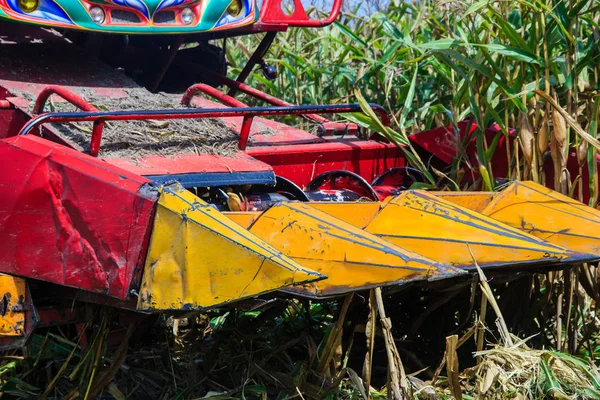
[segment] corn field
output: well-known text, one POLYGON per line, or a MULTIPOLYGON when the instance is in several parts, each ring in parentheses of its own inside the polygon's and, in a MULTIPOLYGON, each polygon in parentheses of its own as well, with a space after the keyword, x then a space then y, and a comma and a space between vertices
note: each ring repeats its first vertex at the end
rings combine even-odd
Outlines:
MULTIPOLYGON (((475 2, 440 1, 436 2, 392 2, 387 11, 366 17, 346 14, 327 30, 290 30, 279 37, 267 58, 279 71, 278 79, 271 82, 258 73, 251 76, 251 83, 293 103, 302 104, 354 102, 357 87, 368 101, 381 104, 391 112, 396 142, 404 143, 404 135, 473 118, 479 127, 488 127, 495 122, 506 136, 510 128, 516 128, 520 134, 519 149, 506 149, 510 168, 509 179, 529 178, 543 183, 539 165, 546 152, 547 142, 552 139, 552 154, 559 169, 569 146, 576 148, 581 160, 592 159, 597 151, 598 90, 600 67, 600 6, 594 0, 570 1, 532 1, 498 2, 482 0, 475 2)), ((492 176, 493 166, 490 161, 497 142, 486 143, 481 131, 477 130, 478 167, 483 176, 483 188, 490 190, 495 186, 492 176)), ((246 37, 227 47, 231 73, 235 76, 257 43, 258 38, 246 37)), ((593 188, 592 204, 597 202, 597 182, 580 182, 578 178, 557 174, 562 192, 578 193, 576 186, 589 185, 593 188)), ((447 175, 460 186, 458 167, 447 175)))

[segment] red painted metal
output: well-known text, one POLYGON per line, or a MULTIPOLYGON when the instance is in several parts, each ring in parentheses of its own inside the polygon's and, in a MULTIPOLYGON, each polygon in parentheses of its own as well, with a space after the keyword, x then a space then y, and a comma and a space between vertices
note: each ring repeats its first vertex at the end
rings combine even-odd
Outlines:
POLYGON ((319 175, 310 182, 306 188, 306 192, 317 192, 317 191, 333 193, 342 190, 348 190, 353 192, 365 199, 368 199, 372 201, 378 201, 379 199, 377 192, 371 186, 363 177, 351 171, 343 170, 332 170, 319 175))
POLYGON ((18 110, 14 109, 0 109, 0 139, 8 137, 17 135, 19 131, 28 119, 26 115, 18 110))
POLYGON ((243 151, 246 150, 249 138, 251 126, 252 126, 253 120, 254 115, 250 114, 245 116, 244 117, 242 125, 240 132, 239 146, 239 149, 243 151))
POLYGON ((61 86, 53 85, 49 85, 40 91, 34 105, 32 112, 35 114, 40 114, 44 112, 44 108, 47 101, 52 95, 57 95, 84 111, 94 112, 99 110, 81 97, 61 86))
POLYGON ((247 107, 246 104, 218 90, 211 86, 204 84, 196 84, 189 87, 184 94, 181 101, 181 105, 190 106, 192 99, 196 94, 201 93, 208 95, 216 99, 221 102, 221 103, 230 107, 247 107))
POLYGON ((371 141, 349 140, 329 141, 317 144, 302 144, 261 147, 249 147, 246 153, 240 152, 234 156, 228 157, 205 154, 183 154, 172 157, 150 156, 139 158, 134 160, 113 158, 104 161, 140 175, 165 175, 193 173, 217 173, 274 171, 278 176, 285 177, 305 187, 313 178, 324 172, 337 169, 344 169, 357 172, 367 180, 371 180, 391 168, 405 165, 403 154, 399 148, 394 145, 371 141))
POLYGON ((171 157, 166 157, 158 155, 149 156, 133 159, 113 158, 105 159, 106 162, 118 167, 139 175, 165 175, 199 173, 220 173, 227 174, 233 172, 259 172, 272 171, 272 168, 268 165, 251 157, 241 152, 229 157, 206 154, 183 154, 171 157))
MULTIPOLYGON (((240 101, 228 95, 223 93, 212 87, 205 84, 196 84, 187 89, 182 98, 181 104, 189 106, 194 95, 198 93, 203 93, 217 99, 222 103, 231 107, 244 108, 248 106, 240 101)), ((245 116, 242 123, 238 148, 242 151, 246 149, 248 142, 253 121, 253 116, 245 116)))
POLYGON ((334 140, 321 143, 264 147, 250 147, 247 152, 251 156, 271 166, 277 175, 289 179, 303 188, 315 177, 324 172, 335 170, 344 170, 353 171, 369 181, 391 168, 405 166, 405 160, 401 149, 395 145, 371 141, 349 140, 334 140))
POLYGON ((334 0, 331 10, 326 19, 311 20, 308 16, 300 0, 293 0, 293 8, 290 13, 284 12, 285 6, 283 0, 265 0, 261 9, 259 21, 257 23, 260 30, 266 27, 278 26, 293 27, 323 27, 331 24, 336 20, 340 12, 342 4, 342 0, 334 0))
POLYGON ((34 136, 18 136, 0 140, 0 179, 3 189, 0 199, 0 243, 0 272, 32 278, 104 294, 122 299, 127 299, 134 278, 142 268, 154 212, 156 195, 141 189, 149 180, 79 152, 34 136))
POLYGON ((0 100, 0 109, 8 109, 12 108, 12 107, 11 103, 7 100, 0 100))
POLYGON ((469 121, 462 121, 457 125, 461 132, 456 132, 452 126, 447 126, 416 133, 409 136, 410 140, 417 145, 438 158, 446 164, 450 164, 457 153, 457 149, 461 141, 465 136, 474 132, 477 128, 476 124, 469 121))
MULTIPOLYGON (((93 112, 98 112, 99 110, 81 97, 63 87, 54 85, 51 85, 44 88, 39 94, 34 105, 33 114, 42 114, 47 100, 53 95, 57 95, 84 111, 93 112)), ((104 124, 103 120, 98 120, 93 123, 92 135, 90 145, 90 156, 97 157, 99 150, 104 124)))
MULTIPOLYGON (((0 110, 0 130, 2 126, 2 114, 9 116, 8 122, 7 131, 0 131, 0 138, 5 137, 17 136, 23 126, 32 118, 31 107, 31 102, 25 98, 17 97, 7 97, 7 99, 15 109, 7 110, 0 110)), ((70 147, 72 146, 61 137, 62 133, 58 128, 52 125, 45 125, 39 133, 39 136, 43 137, 51 141, 70 147)), ((63 101, 59 96, 57 99, 58 102, 63 101)))
POLYGON ((397 186, 385 186, 381 185, 383 186, 374 186, 373 188, 377 194, 378 198, 379 201, 383 201, 387 198, 391 196, 397 195, 400 191, 397 186))

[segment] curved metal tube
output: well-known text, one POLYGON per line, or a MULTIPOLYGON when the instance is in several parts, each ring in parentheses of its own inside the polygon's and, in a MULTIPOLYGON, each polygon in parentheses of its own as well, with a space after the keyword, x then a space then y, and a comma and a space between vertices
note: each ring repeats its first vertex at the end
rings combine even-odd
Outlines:
MULTIPOLYGON (((348 104, 344 105, 319 105, 275 107, 265 107, 219 108, 208 108, 153 110, 107 111, 99 112, 64 112, 43 114, 27 122, 18 134, 25 135, 29 133, 35 128, 46 123, 83 122, 88 121, 96 123, 101 123, 105 121, 111 121, 163 119, 188 119, 244 117, 245 122, 240 133, 239 146, 240 150, 245 150, 249 137, 252 118, 256 116, 272 116, 314 114, 331 114, 361 112, 361 107, 357 104, 348 104)), ((389 118, 384 108, 377 104, 369 104, 374 112, 378 114, 384 125, 389 125, 389 118)), ((101 137, 96 140, 92 143, 89 148, 99 146, 101 137)))

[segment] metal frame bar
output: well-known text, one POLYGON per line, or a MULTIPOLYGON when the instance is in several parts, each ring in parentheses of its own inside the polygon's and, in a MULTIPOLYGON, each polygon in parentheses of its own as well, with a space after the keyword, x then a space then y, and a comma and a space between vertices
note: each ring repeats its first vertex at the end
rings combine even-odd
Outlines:
POLYGON ((202 186, 207 187, 229 186, 251 184, 276 185, 275 173, 271 170, 269 171, 235 171, 231 173, 214 172, 188 173, 160 175, 148 175, 144 176, 156 183, 167 183, 177 181, 186 188, 202 186))
POLYGON ((205 84, 194 84, 188 88, 182 97, 181 104, 186 106, 190 106, 192 98, 198 93, 202 93, 207 95, 230 107, 247 107, 246 104, 228 95, 209 85, 205 84))
MULTIPOLYGON (((225 109, 221 108, 208 108, 153 110, 140 110, 105 112, 72 112, 46 113, 32 119, 25 124, 18 135, 26 135, 36 128, 47 123, 84 122, 92 122, 97 125, 105 121, 145 120, 219 118, 244 117, 238 145, 240 150, 246 150, 253 118, 257 116, 275 116, 313 114, 331 114, 363 112, 359 104, 347 104, 345 105, 311 105, 279 107, 254 107, 232 108, 225 109)), ((376 104, 369 104, 372 109, 379 117, 384 125, 389 126, 389 118, 384 108, 376 104)), ((101 136, 92 136, 92 142, 89 149, 95 148, 99 149, 101 136)))
MULTIPOLYGON (((203 74, 227 86, 233 90, 238 91, 275 106, 291 106, 293 105, 274 96, 268 94, 246 84, 234 80, 220 74, 218 74, 204 68, 201 68, 203 74)), ((358 126, 353 123, 346 123, 334 122, 326 118, 312 114, 307 114, 302 117, 308 120, 319 124, 319 136, 325 136, 327 133, 332 135, 337 133, 344 134, 356 134, 358 131, 358 126)), ((196 93, 199 91, 212 96, 227 105, 226 101, 236 100, 230 94, 225 95, 217 89, 218 95, 213 95, 199 89, 196 93)), ((198 85, 194 85, 186 90, 186 96, 190 96, 190 101, 194 93, 193 88, 198 85)), ((241 107, 239 106, 231 105, 235 107, 241 107)))
MULTIPOLYGON (((247 78, 252 71, 256 64, 262 60, 270 47, 277 33, 276 31, 274 32, 267 32, 265 36, 252 55, 243 69, 238 76, 236 80, 239 82, 243 83, 247 78)), ((237 91, 232 87, 228 93, 229 96, 235 96, 237 91)))
MULTIPOLYGON (((44 111, 45 105, 49 98, 53 95, 59 96, 68 102, 86 112, 96 112, 101 111, 81 97, 61 86, 51 85, 44 88, 38 95, 33 108, 33 114, 40 114, 44 111)), ((99 147, 105 122, 98 120, 100 121, 94 121, 92 131, 92 137, 90 145, 90 155, 96 157, 99 152, 99 147)))

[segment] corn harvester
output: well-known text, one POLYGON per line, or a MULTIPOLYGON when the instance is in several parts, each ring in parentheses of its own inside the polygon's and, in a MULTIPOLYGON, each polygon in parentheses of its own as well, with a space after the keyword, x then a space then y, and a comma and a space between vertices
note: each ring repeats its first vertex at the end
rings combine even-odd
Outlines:
MULTIPOLYGON (((401 148, 373 134, 369 140, 359 139, 356 124, 332 121, 337 114, 363 112, 358 104, 291 105, 243 83, 257 65, 270 80, 277 71, 263 60, 277 33, 292 27, 317 28, 331 24, 340 12, 341 0, 335 0, 325 19, 310 19, 300 1, 263 0, 261 7, 253 0, 0 0, 0 348, 22 347, 35 328, 82 320, 77 303, 97 303, 139 313, 181 313, 242 304, 249 299, 282 296, 325 299, 375 287, 391 288, 443 279, 460 279, 478 266, 487 271, 531 272, 599 259, 600 212, 550 189, 531 182, 508 182, 500 192, 435 192, 410 189, 420 175, 409 166, 401 148), (227 78, 224 47, 229 37, 261 33, 262 40, 237 78, 227 78), (310 132, 281 122, 303 117, 313 128, 310 132), (242 94, 260 106, 248 106, 235 96, 242 94)), ((447 137, 468 139, 473 127, 464 122, 459 129, 443 128, 411 135, 414 146, 441 170, 452 162, 455 153, 447 137)), ((389 124, 387 113, 380 105, 369 105, 384 125, 389 124)), ((505 176, 500 158, 497 176, 505 176)))

